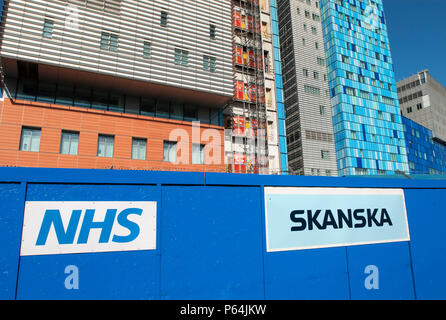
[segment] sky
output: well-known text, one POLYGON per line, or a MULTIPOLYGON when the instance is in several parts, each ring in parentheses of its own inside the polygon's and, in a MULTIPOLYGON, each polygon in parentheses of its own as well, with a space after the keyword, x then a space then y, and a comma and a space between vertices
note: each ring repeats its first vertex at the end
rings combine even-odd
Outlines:
POLYGON ((431 75, 446 87, 446 0, 383 0, 395 72, 396 81, 401 80, 422 70, 428 69, 431 75))

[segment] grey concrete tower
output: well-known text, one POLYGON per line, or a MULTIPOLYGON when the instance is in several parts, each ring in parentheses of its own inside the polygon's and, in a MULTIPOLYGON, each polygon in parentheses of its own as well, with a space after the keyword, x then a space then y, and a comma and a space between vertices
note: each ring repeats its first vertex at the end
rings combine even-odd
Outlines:
POLYGON ((279 30, 282 57, 286 118, 289 168, 291 174, 308 175, 337 176, 337 168, 333 129, 332 116, 323 37, 319 1, 311 0, 278 0, 279 30))

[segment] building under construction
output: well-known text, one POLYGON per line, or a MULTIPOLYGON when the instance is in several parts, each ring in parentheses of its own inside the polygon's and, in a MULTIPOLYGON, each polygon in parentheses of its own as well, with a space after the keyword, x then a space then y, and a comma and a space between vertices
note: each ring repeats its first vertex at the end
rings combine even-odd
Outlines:
POLYGON ((272 19, 271 10, 275 10, 275 6, 267 6, 266 1, 250 0, 235 0, 232 2, 233 54, 234 96, 233 101, 224 109, 225 143, 225 159, 228 172, 241 173, 268 174, 277 174, 286 173, 288 169, 286 162, 281 160, 281 150, 286 155, 286 148, 285 139, 280 138, 285 136, 285 130, 279 116, 281 103, 283 94, 281 88, 276 82, 281 77, 280 62, 278 66, 273 61, 280 61, 279 50, 273 46, 273 23, 278 23, 272 19))

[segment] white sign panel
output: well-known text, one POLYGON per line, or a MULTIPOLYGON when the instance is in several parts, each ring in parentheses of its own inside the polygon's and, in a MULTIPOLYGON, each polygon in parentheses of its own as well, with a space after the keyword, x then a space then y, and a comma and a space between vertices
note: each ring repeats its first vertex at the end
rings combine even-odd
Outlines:
POLYGON ((410 241, 409 230, 404 195, 404 191, 400 189, 360 189, 338 188, 295 188, 265 187, 265 194, 267 252, 310 249, 392 242, 410 241))
POLYGON ((145 250, 156 250, 156 232, 157 202, 53 202, 47 201, 43 202, 33 201, 25 204, 24 222, 23 226, 21 252, 21 256, 102 252, 145 250))

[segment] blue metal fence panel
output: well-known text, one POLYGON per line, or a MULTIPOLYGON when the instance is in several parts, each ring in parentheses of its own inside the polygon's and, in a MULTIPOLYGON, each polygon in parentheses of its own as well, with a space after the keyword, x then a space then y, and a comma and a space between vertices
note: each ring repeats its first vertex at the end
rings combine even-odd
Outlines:
POLYGON ((0 238, 3 244, 0 249, 0 298, 7 299, 260 299, 446 299, 446 281, 443 275, 446 268, 446 244, 442 237, 446 218, 444 214, 445 180, 429 180, 342 178, 238 175, 193 173, 184 174, 116 171, 112 170, 77 170, 0 168, 0 238), (404 188, 411 238, 410 242, 270 253, 265 250, 264 186, 379 188, 404 188), (19 257, 24 201, 158 201, 157 230, 157 250, 142 251, 31 256, 19 257), (79 271, 79 290, 68 290, 65 286, 66 266, 76 266, 79 271), (379 273, 379 290, 370 290, 365 286, 367 266, 376 266, 379 273))
MULTIPOLYGON (((159 299, 159 281, 160 265, 159 250, 153 251, 94 253, 34 256, 27 256, 21 257, 17 298, 22 299, 159 299), (70 274, 65 274, 65 268, 71 265, 77 266, 79 273, 79 290, 70 290, 65 287, 65 280, 70 274)), ((160 187, 156 186, 121 185, 37 184, 30 184, 28 188, 27 201, 160 201, 160 187)))
POLYGON ((20 184, 0 184, 0 243, 0 300, 8 300, 15 299, 15 296, 20 247, 23 215, 23 205, 25 188, 20 184))
POLYGON ((444 227, 446 223, 445 202, 446 190, 426 190, 413 189, 405 191, 406 202, 411 239, 410 245, 413 263, 416 295, 417 299, 446 299, 446 279, 445 275, 446 265, 446 242, 444 239, 444 227))
POLYGON ((262 234, 259 197, 260 193, 259 188, 223 187, 196 187, 173 186, 162 188, 162 213, 163 217, 161 247, 162 254, 161 267, 161 299, 264 299, 262 256, 262 234))
POLYGON ((409 300, 415 298, 414 292, 409 249, 407 241, 400 243, 392 243, 371 245, 352 247, 347 247, 349 275, 349 279, 351 290, 351 298, 357 300, 409 300))
POLYGON ((333 248, 325 249, 269 253, 265 254, 265 269, 266 299, 273 300, 318 299, 349 299, 348 279, 345 248, 333 248))

